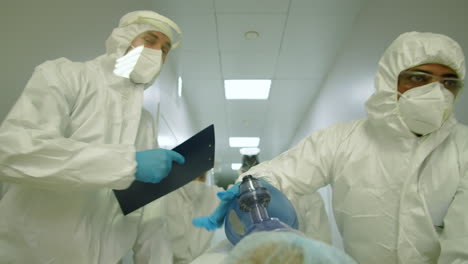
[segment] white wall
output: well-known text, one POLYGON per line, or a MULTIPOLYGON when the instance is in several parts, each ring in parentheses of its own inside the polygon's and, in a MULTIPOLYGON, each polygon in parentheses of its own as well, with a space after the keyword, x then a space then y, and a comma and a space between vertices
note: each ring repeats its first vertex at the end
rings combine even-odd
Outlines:
POLYGON ((161 147, 170 149, 183 142, 197 132, 193 118, 187 106, 183 91, 181 96, 178 95, 178 75, 174 68, 176 55, 167 60, 160 75, 153 86, 145 90, 145 96, 144 107, 155 116, 157 112, 158 106, 160 111, 158 129, 159 131, 158 140, 161 147), (161 139, 168 140, 167 144, 161 139))

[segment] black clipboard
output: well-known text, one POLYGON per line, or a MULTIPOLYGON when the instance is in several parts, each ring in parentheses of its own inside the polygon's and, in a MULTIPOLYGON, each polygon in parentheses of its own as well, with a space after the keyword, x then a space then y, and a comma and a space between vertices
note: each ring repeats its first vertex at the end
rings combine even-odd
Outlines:
POLYGON ((135 181, 126 190, 113 190, 124 215, 126 215, 163 196, 185 185, 212 168, 214 164, 215 142, 214 125, 211 125, 201 131, 173 149, 185 157, 185 162, 182 166, 174 162, 170 174, 160 182, 155 184, 135 181))

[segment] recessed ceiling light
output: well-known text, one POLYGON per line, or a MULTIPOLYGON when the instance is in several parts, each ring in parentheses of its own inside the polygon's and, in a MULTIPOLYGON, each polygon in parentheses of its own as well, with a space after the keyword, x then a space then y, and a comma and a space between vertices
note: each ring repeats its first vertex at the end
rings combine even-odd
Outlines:
POLYGON ((225 95, 226 99, 230 100, 235 99, 258 99, 263 100, 268 99, 271 85, 271 80, 224 80, 225 91, 225 95))
POLYGON ((181 97, 182 95, 182 83, 183 85, 181 77, 179 75, 178 82, 178 96, 181 97))
POLYGON ((241 168, 242 164, 240 163, 232 163, 231 166, 232 170, 239 170, 241 168))
POLYGON ((240 154, 243 155, 251 156, 254 155, 258 155, 260 151, 260 149, 258 148, 241 148, 240 150, 240 154))
POLYGON ((260 138, 258 137, 229 137, 229 143, 230 147, 258 147, 260 140, 260 138))
POLYGON ((247 31, 244 35, 245 39, 248 40, 254 40, 259 38, 259 33, 256 31, 247 31))

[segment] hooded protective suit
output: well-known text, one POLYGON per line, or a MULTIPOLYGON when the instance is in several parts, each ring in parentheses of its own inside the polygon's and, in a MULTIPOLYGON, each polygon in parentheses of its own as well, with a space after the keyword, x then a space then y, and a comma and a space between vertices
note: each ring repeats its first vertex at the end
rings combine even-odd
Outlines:
POLYGON ((342 235, 345 251, 361 264, 387 263, 406 263, 410 264, 427 263, 468 263, 468 147, 468 127, 458 123, 452 113, 439 129, 423 137, 418 137, 410 131, 400 117, 397 107, 397 86, 398 76, 401 71, 422 64, 434 63, 446 65, 455 71, 460 79, 464 80, 465 72, 464 55, 459 45, 450 38, 439 34, 410 32, 403 34, 394 41, 380 60, 376 80, 376 91, 367 102, 368 119, 338 124, 312 134, 303 140, 295 147, 272 160, 259 165, 245 173, 264 178, 280 188, 288 197, 312 192, 330 183, 333 189, 333 208, 338 227, 342 235))
POLYGON ((331 228, 329 224, 329 219, 327 213, 325 209, 325 205, 320 194, 318 192, 291 199, 290 200, 296 211, 297 216, 299 224, 299 230, 303 233, 308 237, 330 244, 332 244, 331 228))
POLYGON ((134 174, 136 168, 135 151, 154 148, 156 136, 150 115, 142 111, 144 84, 133 84, 129 79, 116 76, 112 73, 116 59, 124 54, 130 43, 138 34, 148 30, 162 31, 172 40, 173 36, 167 30, 171 26, 157 27, 161 17, 152 11, 131 12, 122 18, 119 25, 107 40, 107 54, 83 63, 72 62, 64 58, 45 62, 37 67, 19 99, 2 124, 0 131, 0 181, 8 185, 0 202, 0 259, 2 263, 116 263, 133 247, 135 251, 135 259, 144 263, 170 263, 172 257, 164 247, 163 227, 157 223, 145 223, 142 209, 124 217, 111 190, 127 188, 135 178, 134 174))
MULTIPOLYGON (((206 251, 209 247, 214 234, 215 233, 193 226, 191 222, 193 217, 199 216, 210 213, 220 203, 215 194, 223 190, 222 188, 208 185, 202 182, 193 181, 188 184, 162 198, 160 203, 154 203, 147 208, 144 214, 152 214, 156 206, 160 205, 162 209, 162 217, 167 220, 166 229, 169 239, 171 243, 174 260, 174 264, 187 264, 206 251)), ((157 219, 159 217, 152 217, 157 219)))

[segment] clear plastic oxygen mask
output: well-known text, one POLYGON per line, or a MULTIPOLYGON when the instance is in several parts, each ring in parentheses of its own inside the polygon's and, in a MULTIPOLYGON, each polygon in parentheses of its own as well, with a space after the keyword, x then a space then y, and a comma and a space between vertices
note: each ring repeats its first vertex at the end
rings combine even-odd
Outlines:
POLYGON ((270 202, 271 198, 269 193, 267 189, 261 185, 260 181, 256 180, 251 176, 249 175, 244 177, 240 186, 239 187, 239 196, 238 201, 240 210, 250 213, 253 223, 258 223, 263 221, 269 219, 268 213, 266 207, 270 202))
POLYGON ((239 196, 231 212, 231 216, 226 218, 225 228, 226 234, 231 243, 235 244, 244 237, 254 232, 265 231, 295 231, 292 227, 297 228, 297 217, 293 208, 289 201, 281 192, 270 185, 265 184, 261 181, 249 175, 244 177, 239 187, 239 196), (273 214, 278 214, 278 209, 273 208, 276 206, 269 206, 270 202, 276 202, 284 209, 285 215, 280 217, 285 219, 288 224, 285 223, 278 218, 270 216, 269 209, 273 214), (232 216, 233 212, 238 217, 235 221, 232 216), (275 193, 271 195, 269 189, 275 193))

